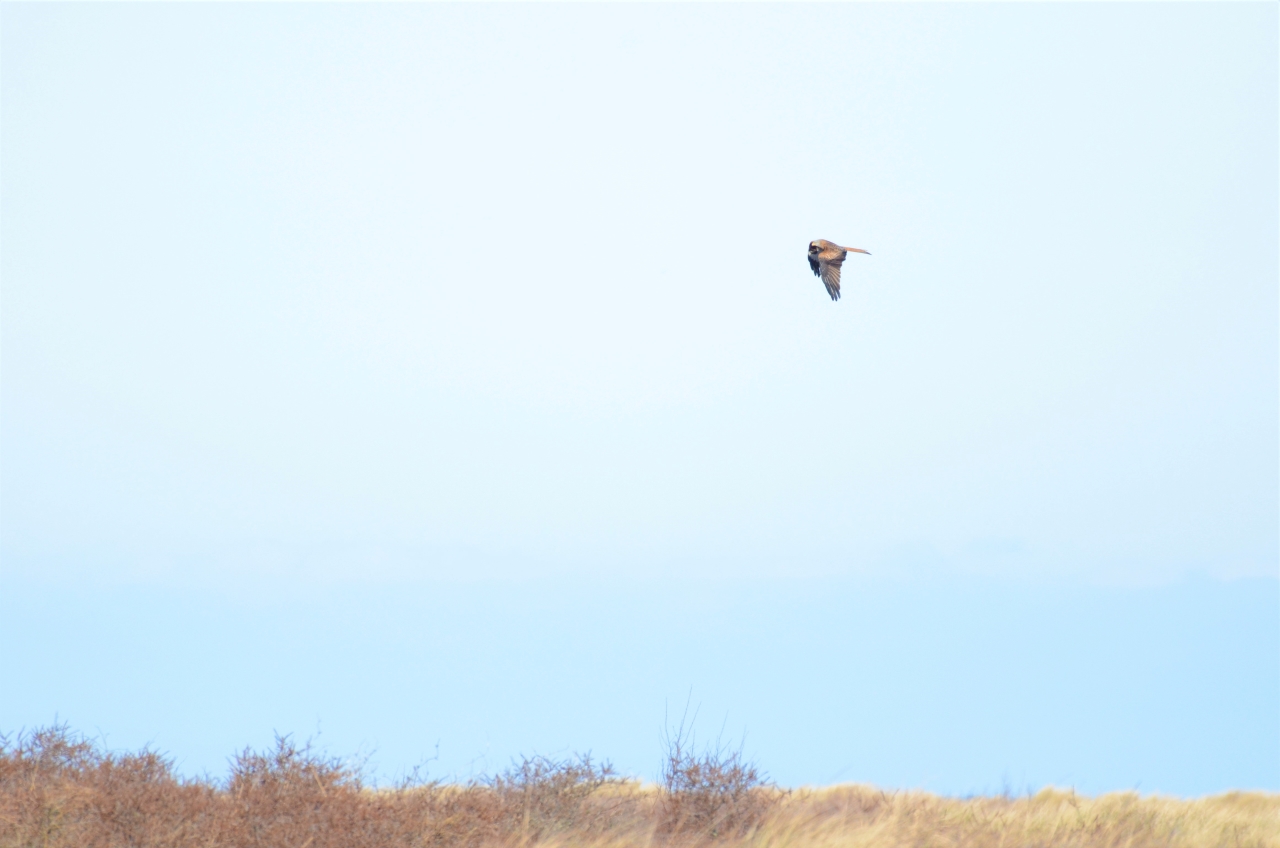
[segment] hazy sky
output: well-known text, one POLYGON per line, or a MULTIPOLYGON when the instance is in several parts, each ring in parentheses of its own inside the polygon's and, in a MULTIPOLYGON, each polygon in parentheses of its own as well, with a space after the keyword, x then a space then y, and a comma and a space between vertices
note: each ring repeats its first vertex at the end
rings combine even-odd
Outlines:
POLYGON ((5 4, 0 12, 0 606, 0 663, 0 731, 62 718, 126 746, 151 740, 199 769, 275 731, 324 731, 339 749, 375 744, 394 768, 440 747, 445 770, 500 766, 517 750, 589 748, 648 775, 664 704, 694 697, 711 721, 758 743, 767 768, 790 783, 862 780, 956 792, 998 789, 1002 780, 1198 793, 1242 785, 1280 787, 1280 349, 1278 13, 1275 4, 569 5, 5 4), (831 303, 803 257, 817 236, 870 250, 845 262, 843 300, 831 303), (804 671, 745 687, 757 660, 804 671), (879 748, 849 722, 885 728, 879 748), (305 669, 333 685, 286 683, 305 669))

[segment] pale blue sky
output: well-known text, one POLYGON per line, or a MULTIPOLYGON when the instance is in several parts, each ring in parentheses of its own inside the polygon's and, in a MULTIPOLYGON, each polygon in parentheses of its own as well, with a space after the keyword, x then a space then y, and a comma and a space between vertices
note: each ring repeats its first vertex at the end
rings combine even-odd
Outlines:
POLYGON ((3 592, 1 730, 64 718, 126 747, 151 740, 193 768, 216 770, 233 748, 319 727, 338 752, 371 745, 391 772, 442 746, 436 767, 454 775, 525 752, 591 748, 651 777, 663 704, 694 694, 711 726, 747 733, 767 769, 790 784, 856 779, 966 793, 1024 782, 1198 793, 1238 786, 1280 787, 1280 399, 1277 10, 1274 4, 570 5, 6 5, 0 11, 0 541, 3 592), (843 300, 830 303, 803 256, 816 236, 871 250, 846 262, 843 300))

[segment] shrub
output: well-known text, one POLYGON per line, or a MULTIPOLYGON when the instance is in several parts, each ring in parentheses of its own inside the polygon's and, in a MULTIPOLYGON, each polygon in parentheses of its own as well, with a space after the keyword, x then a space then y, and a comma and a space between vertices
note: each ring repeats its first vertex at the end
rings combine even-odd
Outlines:
POLYGON ((700 753, 696 752, 696 741, 682 720, 680 727, 667 729, 664 733, 666 753, 662 774, 662 814, 659 829, 666 834, 716 838, 742 835, 759 826, 784 793, 770 784, 755 764, 744 759, 742 747, 731 748, 720 742, 700 753))
MULTIPOLYGON (((560 761, 540 756, 525 757, 505 771, 481 782, 495 795, 506 833, 518 833, 525 838, 536 839, 559 831, 598 832, 607 829, 618 803, 591 803, 601 788, 622 785, 610 763, 595 764, 588 753, 560 761)), ((611 800, 621 800, 615 795, 611 800)))

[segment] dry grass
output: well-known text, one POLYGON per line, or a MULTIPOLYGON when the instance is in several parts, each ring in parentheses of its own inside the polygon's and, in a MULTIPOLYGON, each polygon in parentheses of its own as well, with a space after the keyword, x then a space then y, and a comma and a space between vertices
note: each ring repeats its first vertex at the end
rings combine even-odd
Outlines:
POLYGON ((529 758, 501 774, 460 786, 410 781, 388 790, 365 787, 358 769, 282 738, 271 752, 239 754, 226 781, 177 777, 169 761, 153 752, 114 755, 58 726, 0 743, 0 848, 155 846, 159 848, 353 848, 437 846, 648 848, 697 845, 736 848, 919 846, 1143 848, 1149 846, 1280 848, 1280 795, 1238 792, 1189 802, 1121 793, 1091 799, 1052 789, 1027 798, 946 799, 923 793, 886 793, 863 785, 785 792, 768 785, 738 751, 692 752, 680 734, 669 740, 662 785, 647 787, 618 778, 610 767, 585 757, 565 760, 529 758))

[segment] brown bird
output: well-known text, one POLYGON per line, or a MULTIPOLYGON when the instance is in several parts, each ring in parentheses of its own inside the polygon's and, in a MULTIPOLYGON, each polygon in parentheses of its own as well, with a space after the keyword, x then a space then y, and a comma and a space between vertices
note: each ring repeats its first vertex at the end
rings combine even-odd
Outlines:
POLYGON ((810 242, 808 252, 808 262, 815 276, 820 276, 832 301, 840 299, 840 276, 842 264, 848 251, 870 255, 868 251, 856 248, 843 247, 823 238, 810 242))

